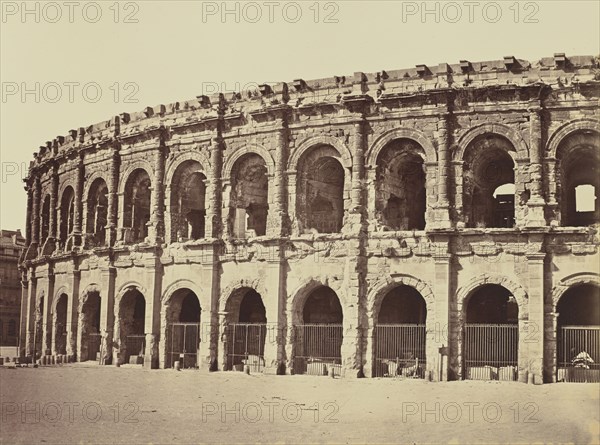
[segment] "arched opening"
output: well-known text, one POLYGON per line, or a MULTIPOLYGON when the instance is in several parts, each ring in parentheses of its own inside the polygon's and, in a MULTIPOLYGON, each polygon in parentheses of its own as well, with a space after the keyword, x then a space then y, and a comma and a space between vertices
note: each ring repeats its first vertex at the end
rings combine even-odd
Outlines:
POLYGON ((335 374, 341 375, 341 349, 343 338, 343 314, 341 305, 338 297, 334 290, 326 286, 319 286, 311 291, 303 305, 301 322, 295 326, 295 335, 296 339, 293 370, 295 374, 326 375, 331 368, 335 374))
POLYGON ((54 329, 55 353, 59 355, 66 355, 67 333, 67 312, 68 296, 62 292, 58 298, 55 311, 54 329))
POLYGON ((41 217, 40 226, 41 230, 40 239, 40 243, 42 246, 47 239, 49 235, 50 203, 50 196, 46 195, 43 201, 41 217))
POLYGON ((120 343, 119 360, 122 363, 137 364, 143 364, 145 349, 145 317, 146 305, 145 298, 139 290, 135 289, 129 289, 122 297, 119 310, 119 335, 120 343))
POLYGON ((108 210, 108 189, 105 181, 101 178, 97 178, 92 184, 89 191, 87 199, 86 232, 87 242, 94 246, 101 246, 105 244, 106 240, 106 230, 108 210))
POLYGON ((256 153, 248 153, 236 161, 233 167, 231 180, 232 182, 229 207, 229 218, 231 223, 230 232, 234 237, 242 239, 254 236, 264 236, 266 232, 268 209, 268 182, 267 169, 264 159, 256 153))
POLYGON ((79 333, 78 337, 79 344, 78 348, 80 361, 96 360, 100 359, 99 355, 101 344, 100 324, 101 304, 101 298, 99 292, 95 291, 91 291, 84 294, 79 317, 78 327, 79 333))
POLYGON ((380 215, 381 225, 390 230, 423 230, 425 226, 426 196, 426 178, 423 161, 424 157, 424 151, 420 145, 410 139, 399 139, 388 143, 377 157, 376 184, 376 194, 375 207, 377 215, 380 215))
POLYGON ((600 157, 598 143, 598 133, 590 131, 582 131, 569 135, 559 146, 557 152, 557 160, 560 167, 560 173, 557 179, 557 186, 559 190, 562 226, 587 226, 596 224, 600 222, 600 208, 597 201, 597 193, 600 187, 600 157))
POLYGON ((401 285, 390 290, 384 297, 378 310, 374 342, 375 362, 374 377, 392 377, 396 376, 418 378, 424 378, 426 363, 426 325, 427 309, 425 300, 417 290, 409 286, 401 285))
POLYGON ((501 136, 493 134, 486 134, 478 137, 470 143, 465 151, 464 160, 464 170, 463 199, 465 223, 467 227, 488 228, 510 228, 515 226, 515 194, 514 187, 515 181, 514 162, 508 152, 515 152, 514 148, 508 140, 501 136))
POLYGON ((171 186, 170 206, 171 218, 171 240, 176 241, 197 240, 205 237, 206 195, 206 178, 199 163, 191 160, 185 162, 178 166, 173 178, 171 186))
POLYGON ((261 371, 265 367, 264 354, 266 335, 266 311, 260 294, 251 288, 243 288, 236 291, 230 298, 227 306, 230 319, 227 336, 228 342, 227 348, 228 360, 227 369, 242 370, 244 365, 248 365, 255 372, 261 371))
POLYGON ((166 321, 167 325, 166 338, 166 343, 167 353, 165 367, 173 367, 176 360, 179 361, 182 368, 199 368, 199 350, 201 342, 201 307, 200 302, 196 294, 188 288, 181 288, 173 293, 166 308, 166 321))
POLYGON ((557 381, 580 382, 600 382, 600 288, 593 284, 580 284, 570 288, 563 294, 558 303, 556 310, 558 314, 557 323, 557 356, 558 368, 557 381))
POLYGON ((125 230, 125 241, 129 243, 136 243, 143 242, 148 235, 148 226, 150 219, 151 183, 150 177, 146 171, 142 169, 136 169, 129 177, 126 184, 125 189, 124 211, 123 216, 123 226, 125 230))
POLYGON ((509 290, 499 285, 493 284, 488 284, 480 287, 472 293, 466 306, 466 322, 464 328, 464 342, 463 340, 465 378, 476 380, 502 380, 513 381, 517 380, 518 362, 518 344, 519 340, 518 323, 518 305, 516 300, 509 290))
POLYGON ((339 233, 343 227, 344 209, 344 183, 345 179, 344 170, 339 160, 339 153, 332 146, 321 146, 314 148, 303 155, 299 161, 297 204, 297 218, 304 233, 316 232, 321 233, 339 233))
POLYGON ((74 192, 72 187, 69 186, 64 189, 61 199, 60 210, 60 223, 59 236, 60 246, 64 248, 65 247, 69 236, 73 233, 74 223, 74 208, 75 204, 74 199, 74 192))

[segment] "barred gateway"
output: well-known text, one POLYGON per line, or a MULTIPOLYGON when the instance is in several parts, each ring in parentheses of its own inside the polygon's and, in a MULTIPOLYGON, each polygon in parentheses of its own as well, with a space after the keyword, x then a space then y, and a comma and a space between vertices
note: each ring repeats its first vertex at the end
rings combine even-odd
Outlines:
POLYGON ((446 380, 465 378, 515 380, 532 383, 598 380, 599 340, 598 206, 600 142, 600 66, 598 57, 556 55, 532 63, 511 57, 495 61, 437 65, 260 86, 259 90, 193 99, 120 115, 51 140, 36 153, 25 184, 28 195, 27 248, 21 260, 23 283, 20 346, 23 357, 64 355, 70 360, 98 360, 101 364, 140 363, 151 368, 181 366, 228 370, 249 366, 253 372, 359 375, 446 380))

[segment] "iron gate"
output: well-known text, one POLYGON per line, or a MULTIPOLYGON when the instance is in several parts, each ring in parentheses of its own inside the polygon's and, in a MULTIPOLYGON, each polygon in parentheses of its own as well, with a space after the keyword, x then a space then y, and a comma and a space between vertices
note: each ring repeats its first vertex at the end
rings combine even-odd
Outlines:
POLYGON ((557 341, 557 357, 558 361, 557 374, 557 381, 576 382, 600 382, 600 326, 564 326, 559 329, 557 341))
POLYGON ((343 338, 343 329, 342 324, 304 324, 294 326, 295 351, 296 351, 294 358, 294 374, 326 375, 332 367, 335 375, 341 375, 341 349, 343 338))
POLYGON ((374 377, 392 377, 397 376, 419 378, 424 378, 426 366, 426 355, 425 351, 426 337, 426 329, 424 324, 378 324, 375 329, 375 362, 374 377))
POLYGON ((170 327, 170 337, 168 359, 169 361, 167 367, 173 367, 176 360, 180 362, 182 368, 198 368, 199 349, 201 340, 200 335, 200 323, 185 323, 179 322, 177 323, 172 323, 170 327))
POLYGON ((244 365, 249 365, 252 372, 259 372, 265 367, 264 356, 264 348, 265 344, 267 327, 266 323, 230 323, 227 328, 228 332, 228 349, 227 353, 228 363, 228 369, 242 371, 244 365))
POLYGON ((99 360, 98 353, 100 352, 101 342, 101 333, 97 332, 87 333, 87 360, 99 360))
POLYGON ((126 348, 125 359, 125 363, 130 363, 131 356, 137 356, 136 363, 133 364, 142 364, 145 348, 145 335, 141 334, 136 335, 127 335, 125 342, 126 348))
POLYGON ((55 333, 56 337, 55 341, 56 353, 60 355, 62 354, 66 354, 66 349, 67 337, 66 326, 62 323, 56 323, 56 329, 55 333))
POLYGON ((518 325, 514 324, 465 324, 464 331, 464 360, 465 378, 473 380, 493 380, 516 381, 518 368, 518 325))

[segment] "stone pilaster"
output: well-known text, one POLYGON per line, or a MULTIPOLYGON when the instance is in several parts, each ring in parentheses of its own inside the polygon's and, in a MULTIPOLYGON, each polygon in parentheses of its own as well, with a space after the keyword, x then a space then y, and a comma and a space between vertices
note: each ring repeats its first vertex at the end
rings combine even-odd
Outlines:
POLYGON ((70 280, 72 284, 72 291, 68 296, 67 304, 66 325, 67 338, 66 341, 66 354, 69 362, 74 362, 78 360, 77 347, 78 315, 80 308, 79 300, 80 282, 80 270, 73 270, 70 275, 70 280))
POLYGON ((55 163, 52 167, 52 173, 50 197, 49 226, 49 231, 48 236, 41 251, 43 255, 48 255, 54 252, 57 246, 56 241, 58 238, 57 226, 58 228, 57 219, 58 195, 59 176, 58 178, 58 165, 55 163))
POLYGON ((228 336, 229 334, 227 326, 227 320, 228 312, 223 311, 219 311, 218 314, 219 348, 218 346, 219 356, 218 361, 219 369, 224 371, 228 369, 228 359, 227 355, 228 341, 228 336))
POLYGON ((151 244, 160 244, 163 242, 165 229, 164 220, 164 186, 165 164, 165 148, 161 139, 161 145, 154 153, 154 177, 152 183, 152 191, 151 214, 150 224, 148 232, 148 237, 151 244))
POLYGON ((118 210, 118 191, 120 168, 120 162, 119 147, 115 146, 111 150, 110 166, 108 182, 107 186, 108 190, 108 204, 107 215, 106 238, 106 244, 111 247, 115 245, 117 238, 118 210))
POLYGON ((27 334, 28 314, 27 310, 28 306, 28 294, 29 296, 28 288, 31 282, 28 280, 25 272, 22 273, 21 288, 20 318, 19 329, 19 343, 18 347, 19 357, 26 357, 27 338, 27 334))
POLYGON ((146 317, 145 324, 146 346, 144 356, 144 367, 151 369, 157 369, 159 366, 159 349, 160 327, 160 316, 162 288, 162 267, 159 258, 153 256, 147 260, 144 266, 145 271, 148 295, 145 295, 146 301, 146 317))
POLYGON ((205 232, 207 237, 218 238, 222 232, 221 222, 222 216, 222 191, 221 172, 222 168, 224 144, 222 139, 218 134, 211 140, 211 175, 208 182, 209 196, 208 195, 209 204, 206 216, 206 228, 205 232))
POLYGON ((36 175, 33 187, 33 196, 32 215, 31 244, 30 244, 26 254, 26 259, 32 259, 38 257, 38 252, 40 232, 40 211, 41 189, 40 179, 39 175, 36 175))
POLYGON ((528 377, 528 383, 543 384, 544 344, 544 266, 545 254, 541 252, 530 254, 527 255, 528 279, 528 316, 527 331, 519 334, 525 335, 524 341, 520 343, 520 347, 524 347, 527 351, 528 377))
POLYGON ((451 256, 448 252, 449 238, 445 237, 434 244, 439 251, 434 254, 434 274, 433 291, 435 300, 434 305, 434 323, 429 322, 429 316, 428 316, 426 340, 426 352, 427 370, 432 381, 448 381, 450 352, 449 341, 450 332, 449 325, 450 316, 451 282, 451 256))
POLYGON ((29 183, 25 188, 27 192, 27 199, 26 222, 26 236, 25 247, 29 247, 32 241, 32 226, 31 228, 32 223, 33 203, 33 190, 29 183))
POLYGON ((287 211, 287 177, 286 173, 287 167, 289 147, 287 120, 286 109, 283 109, 277 117, 277 128, 275 137, 277 150, 276 152, 274 177, 272 182, 274 187, 273 202, 273 208, 269 210, 267 229, 267 235, 277 237, 289 233, 289 222, 287 211))
POLYGON ((546 225, 544 214, 545 201, 542 192, 542 166, 541 162, 542 146, 542 123, 540 114, 542 109, 538 106, 534 106, 529 109, 530 126, 530 164, 529 168, 530 178, 530 196, 527 204, 528 212, 526 224, 527 227, 541 227, 546 225))
POLYGON ((73 246, 81 246, 82 238, 82 226, 83 204, 83 193, 85 174, 85 169, 83 157, 81 153, 77 169, 77 176, 75 186, 74 195, 74 213, 73 236, 73 246))
POLYGON ((25 356, 33 356, 35 345, 35 299, 37 292, 37 281, 33 269, 29 269, 29 279, 27 292, 27 296, 26 319, 21 321, 26 327, 26 333, 25 356))
POLYGON ((448 195, 448 186, 450 170, 450 156, 449 149, 451 142, 452 129, 449 124, 450 114, 444 114, 440 119, 438 125, 437 137, 438 149, 437 182, 437 200, 433 214, 434 218, 432 224, 427 223, 431 228, 440 229, 450 228, 452 225, 449 209, 450 207, 448 195))
POLYGON ((118 358, 117 351, 114 347, 113 342, 114 338, 115 314, 114 310, 115 300, 115 286, 116 270, 113 266, 101 270, 101 292, 100 296, 101 300, 100 307, 100 332, 101 336, 100 359, 101 364, 108 364, 115 363, 118 358))

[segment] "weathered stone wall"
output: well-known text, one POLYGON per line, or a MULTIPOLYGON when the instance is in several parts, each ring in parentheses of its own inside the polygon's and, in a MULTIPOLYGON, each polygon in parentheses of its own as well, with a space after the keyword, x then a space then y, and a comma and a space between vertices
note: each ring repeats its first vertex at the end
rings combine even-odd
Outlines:
POLYGON ((564 227, 561 223, 561 157, 568 137, 585 133, 596 154, 600 149, 600 67, 597 57, 570 57, 565 65, 560 58, 546 58, 534 63, 510 58, 499 61, 436 66, 262 86, 259 91, 207 97, 148 108, 140 113, 125 113, 50 141, 36 153, 26 180, 28 195, 27 251, 22 259, 25 336, 21 344, 23 354, 32 355, 34 334, 45 354, 56 354, 51 314, 58 295, 67 294, 68 356, 81 356, 81 306, 90 292, 99 292, 104 364, 117 361, 127 324, 120 303, 129 290, 139 290, 145 301, 146 366, 165 366, 171 297, 182 288, 196 294, 202 308, 200 366, 223 368, 227 362, 227 324, 235 322, 243 289, 254 289, 261 295, 272 336, 267 337, 264 354, 267 367, 290 372, 296 352, 294 326, 303 323, 302 308, 312 291, 325 284, 337 293, 343 312, 342 366, 346 376, 371 375, 374 364, 374 330, 381 302, 387 292, 403 284, 419 291, 427 307, 426 378, 444 380, 464 377, 462 339, 466 305, 473 292, 487 283, 505 287, 518 301, 519 349, 519 380, 541 382, 555 379, 556 300, 564 289, 582 282, 598 282, 598 226, 564 227), (182 185, 190 172, 202 173, 205 237, 190 236, 182 228, 182 185), (331 205, 333 221, 341 215, 341 227, 310 227, 311 204, 318 190, 326 200, 340 194, 323 183, 342 185, 319 170, 322 161, 333 163, 344 171, 340 200, 331 205), (126 185, 140 170, 149 177, 149 208, 143 238, 134 242, 130 235, 136 210, 136 193, 126 185), (514 227, 498 227, 493 224, 493 187, 512 181, 514 172, 514 227), (104 241, 89 229, 91 185, 100 178, 108 187, 104 241), (265 223, 261 211, 249 218, 249 226, 266 225, 264 236, 236 235, 232 218, 237 207, 248 210, 251 203, 267 209, 265 223), (73 191, 73 224, 64 243, 60 239, 61 200, 69 186, 73 191), (393 225, 382 214, 389 197, 397 192, 400 198, 393 225), (35 332, 36 302, 45 296, 40 316, 42 338, 35 332), (409 155, 412 171, 393 159, 409 155), (51 200, 48 215, 41 215, 45 196, 51 200), (47 219, 47 236, 41 240, 42 222, 47 219))

